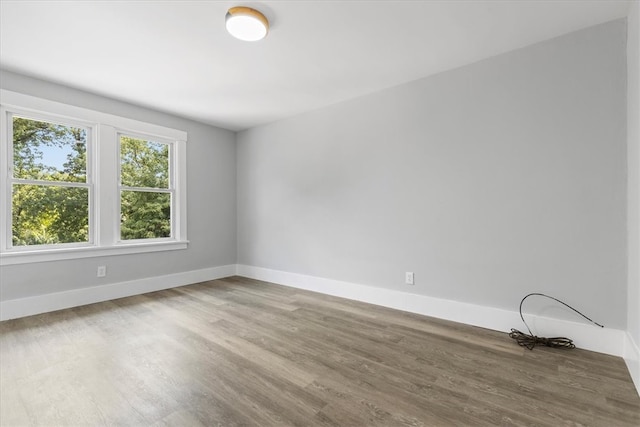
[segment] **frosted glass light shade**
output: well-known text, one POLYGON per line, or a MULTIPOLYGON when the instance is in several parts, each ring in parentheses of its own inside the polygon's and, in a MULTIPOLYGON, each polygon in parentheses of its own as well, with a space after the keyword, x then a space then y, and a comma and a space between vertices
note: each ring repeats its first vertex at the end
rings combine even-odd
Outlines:
POLYGON ((259 41, 267 35, 269 26, 268 21, 264 15, 258 11, 254 9, 246 7, 234 7, 229 9, 226 15, 226 28, 229 33, 240 40, 247 41, 259 41))

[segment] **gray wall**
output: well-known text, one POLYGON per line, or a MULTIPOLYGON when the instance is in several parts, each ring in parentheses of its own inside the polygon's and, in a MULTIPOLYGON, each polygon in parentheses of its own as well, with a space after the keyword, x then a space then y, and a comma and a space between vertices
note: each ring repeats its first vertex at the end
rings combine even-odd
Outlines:
POLYGON ((236 154, 234 133, 177 117, 145 109, 50 83, 3 71, 0 75, 0 86, 5 89, 82 107, 187 131, 188 237, 190 241, 188 250, 160 252, 137 255, 115 256, 23 265, 3 266, 0 270, 1 298, 5 300, 157 276, 232 264, 236 263, 236 154), (97 265, 107 265, 108 277, 101 279, 95 278, 97 265))
MULTIPOLYGON (((627 329, 626 224, 626 23, 621 19, 354 100, 238 133, 238 263, 417 293, 447 299, 515 310, 524 294, 538 290, 565 300, 611 328, 627 329), (404 285, 404 271, 415 271, 416 286, 404 285)), ((544 314, 567 316, 550 309, 544 314)))

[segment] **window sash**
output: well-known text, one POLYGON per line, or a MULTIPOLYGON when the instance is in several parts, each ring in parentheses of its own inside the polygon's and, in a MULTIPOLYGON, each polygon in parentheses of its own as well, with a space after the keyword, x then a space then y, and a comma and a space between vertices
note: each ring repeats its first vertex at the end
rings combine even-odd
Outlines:
POLYGON ((156 136, 133 132, 128 132, 120 130, 117 135, 119 160, 118 163, 118 183, 121 188, 143 188, 166 189, 174 189, 176 180, 175 181, 174 173, 176 169, 175 166, 174 161, 176 149, 175 150, 176 141, 163 138, 159 138, 156 136), (168 187, 144 187, 122 186, 122 166, 121 143, 121 137, 128 137, 143 140, 147 142, 151 142, 163 144, 168 146, 168 187))
MULTIPOLYGON (((8 134, 7 136, 9 145, 8 164, 10 178, 15 180, 24 178, 18 178, 14 176, 14 167, 13 144, 14 137, 13 130, 14 118, 18 118, 68 127, 84 129, 86 132, 86 152, 85 173, 85 179, 84 183, 91 183, 91 179, 92 172, 90 159, 93 152, 93 139, 92 124, 75 120, 71 120, 64 118, 60 118, 47 113, 26 113, 20 112, 20 109, 13 109, 6 115, 8 134)), ((68 181, 56 180, 55 182, 82 182, 80 181, 68 181)))
POLYGON ((12 229, 10 235, 11 240, 7 243, 12 250, 23 251, 28 251, 36 248, 39 250, 54 248, 64 248, 87 247, 94 246, 94 237, 91 231, 91 226, 92 208, 91 204, 92 192, 92 187, 86 184, 76 185, 69 185, 73 183, 63 183, 66 185, 58 185, 55 181, 52 185, 50 181, 32 183, 28 182, 18 181, 13 183, 10 198, 10 214, 13 220, 13 194, 14 187, 19 186, 53 187, 56 188, 78 188, 87 190, 87 221, 88 229, 86 241, 66 242, 62 242, 50 244, 16 245, 13 242, 13 221, 11 224, 12 229))
MULTIPOLYGON (((151 242, 156 242, 173 241, 176 233, 176 227, 174 219, 173 221, 174 207, 174 192, 170 190, 158 191, 154 189, 132 190, 121 188, 119 202, 120 204, 122 200, 122 193, 126 191, 132 192, 165 194, 169 194, 170 212, 170 235, 166 237, 161 237, 137 239, 122 239, 122 220, 118 224, 118 238, 120 243, 125 244, 151 242)), ((122 209, 120 205, 120 213, 122 216, 122 209)))

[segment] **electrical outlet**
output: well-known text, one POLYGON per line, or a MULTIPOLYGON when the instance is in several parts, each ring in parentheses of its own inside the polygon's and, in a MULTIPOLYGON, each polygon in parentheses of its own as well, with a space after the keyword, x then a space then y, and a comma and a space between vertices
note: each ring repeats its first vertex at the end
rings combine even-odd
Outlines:
POLYGON ((97 277, 105 277, 106 275, 106 266, 98 266, 97 271, 97 277))
POLYGON ((414 273, 412 272, 406 272, 405 275, 405 283, 409 285, 414 285, 414 273))

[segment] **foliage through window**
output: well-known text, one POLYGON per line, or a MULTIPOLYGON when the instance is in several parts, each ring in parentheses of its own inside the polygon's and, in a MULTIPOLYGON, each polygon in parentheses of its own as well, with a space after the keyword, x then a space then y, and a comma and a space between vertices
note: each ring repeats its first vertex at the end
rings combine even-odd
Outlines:
POLYGON ((171 202, 172 190, 170 186, 170 149, 169 144, 151 141, 124 135, 120 135, 120 177, 121 181, 120 196, 121 217, 120 236, 121 240, 140 239, 166 238, 171 236, 171 202))
POLYGON ((89 195, 91 187, 87 180, 87 157, 88 131, 84 128, 14 116, 12 122, 13 136, 11 206, 12 224, 12 242, 14 246, 46 245, 51 244, 89 242, 89 195))

